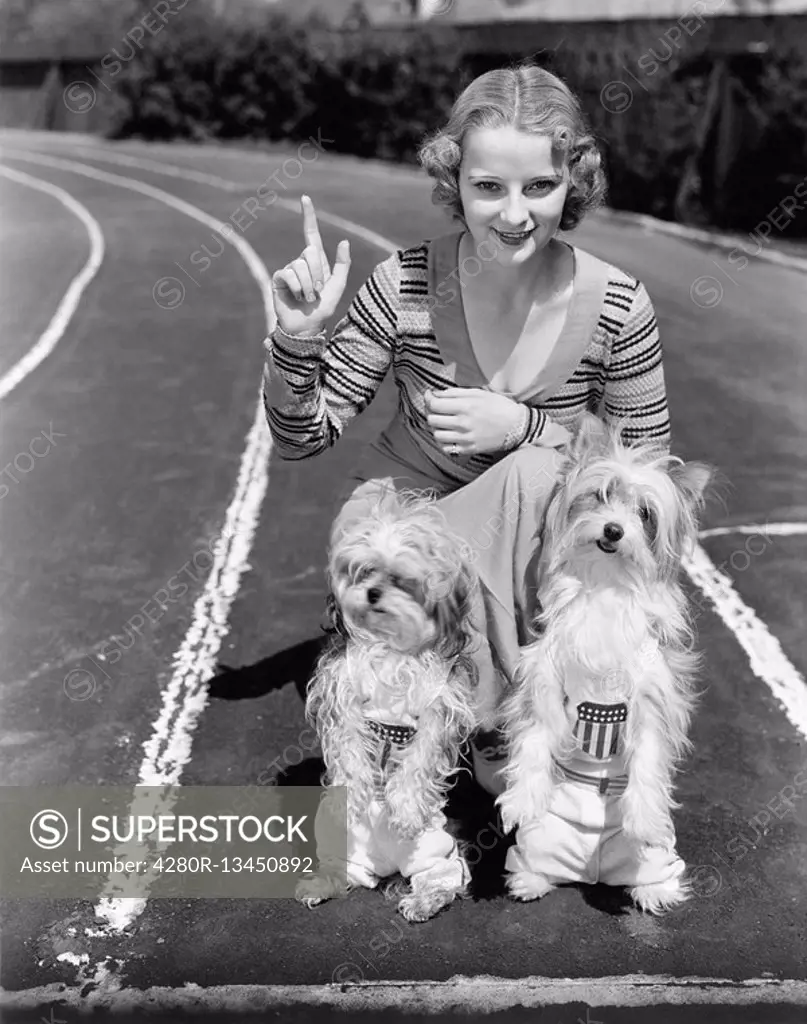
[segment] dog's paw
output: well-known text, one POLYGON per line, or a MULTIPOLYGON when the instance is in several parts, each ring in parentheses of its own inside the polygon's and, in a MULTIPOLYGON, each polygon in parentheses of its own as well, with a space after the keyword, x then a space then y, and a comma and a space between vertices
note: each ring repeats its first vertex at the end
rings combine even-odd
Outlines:
POLYGON ((509 895, 513 898, 524 902, 543 898, 553 887, 544 876, 520 871, 508 874, 506 883, 509 895))
POLYGON ((690 888, 686 882, 678 879, 674 879, 666 882, 642 885, 631 888, 630 895, 634 902, 644 911, 655 915, 659 915, 688 900, 691 894, 690 888))
POLYGON ((346 888, 328 875, 315 875, 308 878, 304 878, 299 881, 295 890, 295 898, 310 909, 329 899, 344 893, 346 888))
POLYGON ((520 817, 509 805, 505 806, 498 802, 498 804, 503 830, 505 834, 509 833, 521 825, 520 817))
POLYGON ((526 782, 522 780, 508 786, 497 802, 505 829, 509 831, 519 826, 540 821, 545 815, 550 805, 553 792, 551 780, 544 784, 534 778, 526 782))
POLYGON ((402 898, 398 904, 398 910, 407 921, 414 923, 426 921, 432 917, 440 910, 452 902, 456 894, 454 890, 437 889, 413 892, 402 898))

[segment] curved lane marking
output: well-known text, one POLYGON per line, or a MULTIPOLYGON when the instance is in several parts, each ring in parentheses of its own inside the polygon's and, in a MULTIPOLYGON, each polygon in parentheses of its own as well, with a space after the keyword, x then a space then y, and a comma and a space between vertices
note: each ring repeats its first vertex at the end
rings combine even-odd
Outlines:
MULTIPOLYGON (((142 157, 134 157, 119 153, 93 151, 86 156, 117 165, 150 172, 210 186, 228 192, 241 194, 245 198, 252 196, 261 183, 254 185, 237 182, 191 168, 142 157)), ((328 212, 317 207, 317 217, 319 221, 354 234, 357 238, 390 254, 401 248, 383 236, 354 221, 328 212)), ((300 200, 291 200, 278 197, 271 204, 300 215, 300 200)), ((233 233, 232 225, 228 225, 229 231, 233 233)))
POLYGON ((23 185, 52 196, 78 218, 86 229, 90 242, 90 254, 83 268, 70 283, 46 329, 29 351, 0 378, 0 400, 4 399, 16 387, 52 352, 64 334, 79 305, 82 295, 99 270, 104 258, 105 250, 104 236, 100 225, 87 208, 65 190, 49 182, 10 167, 0 165, 0 175, 23 185))
MULTIPOLYGON (((194 607, 191 624, 174 658, 172 677, 162 693, 160 711, 149 738, 144 744, 145 755, 138 774, 137 786, 176 786, 191 755, 193 734, 208 700, 207 681, 214 675, 217 652, 229 630, 228 615, 239 588, 241 576, 249 569, 248 558, 267 486, 269 459, 272 447, 259 388, 259 400, 240 465, 235 493, 227 510, 224 525, 213 550, 213 566, 194 607)), ((191 204, 151 185, 69 160, 7 151, 6 155, 38 165, 66 171, 150 197, 221 233, 222 223, 191 204)), ((122 931, 145 909, 146 898, 105 896, 96 907, 96 915, 107 922, 111 930, 122 931)), ((261 291, 268 330, 274 321, 270 275, 255 251, 243 240, 229 232, 224 236, 237 249, 261 291)), ((114 882, 110 882, 106 892, 114 892, 114 882)), ((167 802, 162 808, 163 813, 170 812, 167 802)))

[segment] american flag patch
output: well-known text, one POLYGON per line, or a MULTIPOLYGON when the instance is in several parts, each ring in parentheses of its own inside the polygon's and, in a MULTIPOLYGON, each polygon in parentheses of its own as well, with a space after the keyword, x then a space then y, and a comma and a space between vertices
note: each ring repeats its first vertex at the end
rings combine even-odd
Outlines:
POLYGON ((578 719, 574 729, 574 734, 577 739, 579 747, 585 752, 599 759, 615 755, 618 751, 622 725, 627 719, 628 709, 625 703, 601 705, 589 702, 583 702, 577 705, 578 719))

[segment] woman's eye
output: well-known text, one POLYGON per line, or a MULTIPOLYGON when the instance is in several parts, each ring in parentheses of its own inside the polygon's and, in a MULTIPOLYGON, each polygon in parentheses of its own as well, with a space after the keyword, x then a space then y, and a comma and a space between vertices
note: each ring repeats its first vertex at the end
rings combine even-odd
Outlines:
POLYGON ((528 186, 528 191, 536 192, 540 194, 546 194, 554 188, 557 183, 553 181, 541 181, 539 182, 535 182, 528 186))
POLYGON ((482 191, 490 191, 498 189, 499 186, 494 182, 484 181, 480 181, 475 184, 476 188, 482 191))

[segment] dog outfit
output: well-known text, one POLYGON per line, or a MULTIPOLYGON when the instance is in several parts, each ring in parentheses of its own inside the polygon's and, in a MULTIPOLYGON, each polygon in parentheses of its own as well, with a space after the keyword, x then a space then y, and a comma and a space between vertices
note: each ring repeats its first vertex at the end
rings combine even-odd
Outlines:
POLYGON ((555 785, 548 812, 539 820, 518 827, 515 845, 507 852, 506 867, 509 872, 529 872, 544 877, 550 885, 578 882, 593 884, 599 882, 614 886, 633 886, 667 882, 681 877, 685 870, 685 863, 676 853, 673 838, 666 845, 646 846, 624 835, 620 799, 628 784, 623 751, 623 732, 630 710, 626 703, 601 704, 583 700, 577 705, 573 731, 575 747, 572 756, 557 765, 561 778, 555 785))
POLYGON ((447 820, 443 812, 437 812, 426 830, 414 839, 404 838, 391 828, 385 800, 385 785, 416 736, 416 721, 402 709, 401 702, 388 702, 383 708, 365 709, 367 723, 374 738, 375 794, 358 821, 348 828, 346 860, 323 854, 328 834, 318 814, 315 826, 321 865, 327 864, 341 873, 346 871, 348 881, 355 885, 374 889, 381 879, 399 872, 404 878, 427 877, 432 881, 445 880, 447 886, 460 888, 470 880, 469 868, 460 854, 456 840, 445 829, 447 820), (380 721, 375 716, 384 714, 405 719, 394 723, 380 721))

